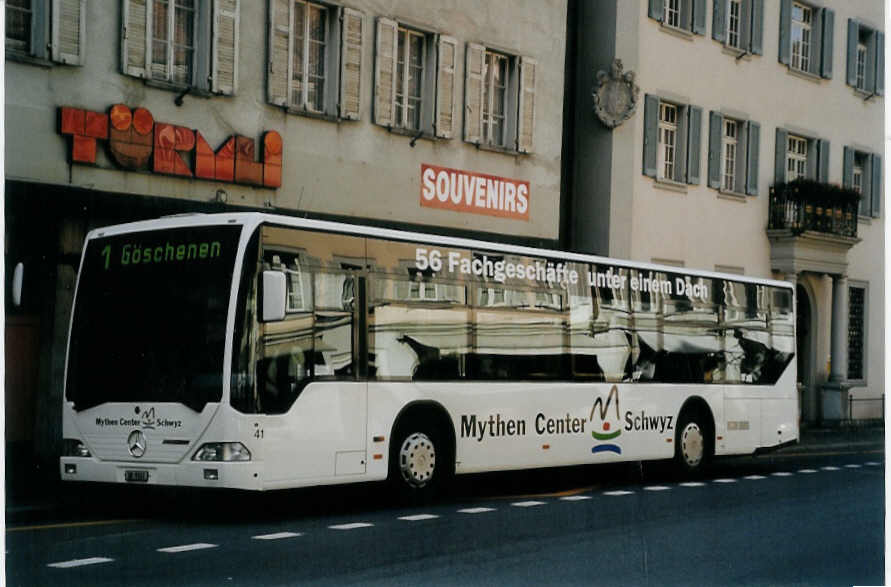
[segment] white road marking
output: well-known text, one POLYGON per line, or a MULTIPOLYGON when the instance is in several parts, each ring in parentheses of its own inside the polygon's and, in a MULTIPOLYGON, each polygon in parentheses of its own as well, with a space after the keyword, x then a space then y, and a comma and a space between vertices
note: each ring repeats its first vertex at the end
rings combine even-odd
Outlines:
POLYGON ((591 496, 585 495, 574 495, 570 496, 559 497, 560 500, 569 501, 578 501, 587 500, 591 499, 591 496))
POLYGON ((276 540, 297 537, 302 536, 302 533, 286 532, 279 532, 270 534, 253 536, 252 539, 259 540, 276 540))
POLYGON ((329 529, 340 530, 350 530, 374 526, 374 524, 365 522, 358 522, 356 523, 350 523, 346 524, 334 525, 329 526, 329 529))
POLYGON ((814 469, 802 469, 798 470, 798 473, 806 474, 810 474, 817 473, 818 471, 814 469))
POLYGON ((705 486, 705 483, 701 482, 685 482, 679 484, 680 486, 685 487, 691 488, 694 487, 701 487, 705 486))
POLYGON ((604 492, 604 495, 611 496, 621 496, 630 495, 634 493, 633 491, 615 490, 617 491, 612 491, 604 492))
POLYGON ((204 543, 194 543, 196 544, 191 544, 157 549, 158 552, 171 553, 177 553, 189 551, 213 548, 215 548, 219 545, 204 543))
POLYGON ((539 501, 523 501, 521 502, 516 502, 511 504, 512 506, 517 507, 533 507, 546 504, 545 502, 539 501))
POLYGON ((664 491, 670 490, 670 488, 666 486, 660 486, 656 485, 658 486, 648 486, 644 487, 644 490, 653 492, 664 491))
POLYGON ((438 518, 440 516, 431 514, 418 514, 416 515, 405 516, 397 518, 400 520, 409 521, 420 521, 438 518))
POLYGON ((780 477, 788 477, 793 475, 793 473, 789 472, 776 472, 771 474, 773 475, 771 476, 780 477))
POLYGON ((839 467, 831 466, 823 466, 825 467, 820 468, 825 471, 839 471, 840 469, 839 467))
POLYGON ((713 480, 714 483, 720 483, 724 484, 735 483, 738 481, 736 479, 728 478, 721 478, 713 480))
POLYGON ((848 464, 844 466, 846 467, 845 468, 855 469, 862 468, 862 465, 858 464, 848 464))
POLYGON ((766 477, 761 475, 750 475, 745 477, 745 479, 750 480, 761 480, 766 479, 766 477))
POLYGON ((110 562, 114 560, 110 558, 100 557, 92 557, 90 558, 73 560, 49 564, 46 566, 56 568, 71 568, 89 565, 110 562))
POLYGON ((489 512, 496 510, 494 508, 482 507, 476 507, 474 508, 467 508, 458 510, 459 513, 474 514, 489 512))
POLYGON ((881 462, 877 462, 871 461, 864 464, 867 466, 881 466, 882 464, 881 462))

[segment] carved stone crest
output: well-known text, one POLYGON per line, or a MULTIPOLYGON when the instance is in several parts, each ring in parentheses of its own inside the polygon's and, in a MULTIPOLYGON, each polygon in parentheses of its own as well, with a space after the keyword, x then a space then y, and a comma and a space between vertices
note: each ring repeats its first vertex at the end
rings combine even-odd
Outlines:
POLYGON ((635 75, 632 71, 624 72, 621 59, 614 59, 609 72, 601 70, 596 73, 596 79, 592 95, 594 111, 603 124, 609 128, 615 128, 631 117, 636 110, 639 92, 639 88, 635 83, 635 75))

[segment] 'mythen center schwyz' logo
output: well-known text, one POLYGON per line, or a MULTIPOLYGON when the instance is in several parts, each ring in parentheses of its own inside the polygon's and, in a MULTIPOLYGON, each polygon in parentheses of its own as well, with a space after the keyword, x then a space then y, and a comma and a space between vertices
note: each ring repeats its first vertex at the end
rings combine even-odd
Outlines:
POLYGON ((596 444, 591 448, 592 453, 609 452, 621 454, 621 447, 612 442, 622 434, 620 415, 618 386, 613 385, 609 392, 605 404, 601 396, 594 400, 589 419, 593 426, 592 435, 595 440, 600 441, 600 444, 596 444), (614 403, 614 418, 612 418, 610 409, 614 403))

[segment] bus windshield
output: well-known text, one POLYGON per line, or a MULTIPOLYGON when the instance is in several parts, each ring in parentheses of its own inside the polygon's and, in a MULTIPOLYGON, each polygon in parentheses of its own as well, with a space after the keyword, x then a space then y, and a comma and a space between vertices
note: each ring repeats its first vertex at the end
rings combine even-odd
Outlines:
POLYGON ((193 227, 139 232, 90 240, 87 245, 76 297, 69 352, 66 398, 79 411, 108 402, 178 402, 200 412, 207 403, 221 401, 226 322, 237 247, 242 227, 229 225, 193 227))

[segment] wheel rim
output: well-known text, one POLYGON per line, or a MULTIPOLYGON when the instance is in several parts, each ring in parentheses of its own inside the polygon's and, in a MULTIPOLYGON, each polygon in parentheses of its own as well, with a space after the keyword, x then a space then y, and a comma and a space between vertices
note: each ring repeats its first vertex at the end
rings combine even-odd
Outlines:
POLYGON ((409 485, 416 487, 422 487, 429 483, 434 474, 436 457, 434 444, 428 436, 422 433, 414 433, 407 437, 400 448, 399 457, 400 469, 402 477, 409 485))
POLYGON ((686 465, 693 468, 699 465, 703 459, 704 451, 704 437, 701 429, 698 424, 694 422, 690 422, 683 428, 681 439, 681 455, 686 465))

